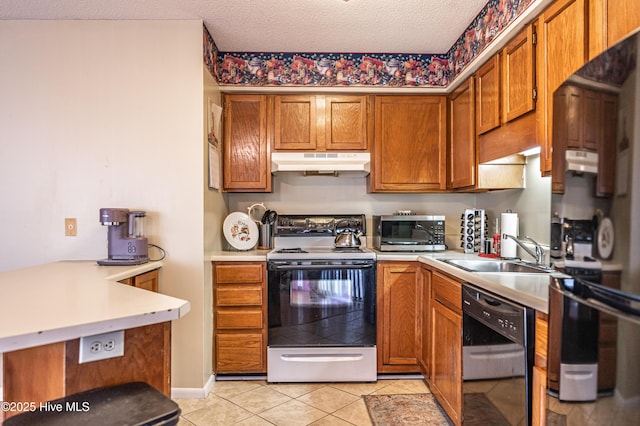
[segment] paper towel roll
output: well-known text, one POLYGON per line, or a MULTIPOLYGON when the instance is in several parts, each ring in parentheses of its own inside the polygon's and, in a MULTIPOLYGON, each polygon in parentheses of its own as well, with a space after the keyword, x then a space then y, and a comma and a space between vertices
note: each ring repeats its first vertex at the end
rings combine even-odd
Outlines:
POLYGON ((509 238, 505 238, 503 234, 508 234, 518 238, 519 231, 518 213, 505 212, 507 213, 501 213, 501 224, 500 222, 501 230, 501 257, 508 258, 515 258, 517 255, 517 246, 516 242, 509 238))

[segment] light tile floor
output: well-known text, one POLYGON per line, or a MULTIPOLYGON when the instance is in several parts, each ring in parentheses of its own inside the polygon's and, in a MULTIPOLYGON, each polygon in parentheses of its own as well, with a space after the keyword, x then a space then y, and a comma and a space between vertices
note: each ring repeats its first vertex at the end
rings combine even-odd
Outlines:
POLYGON ((378 381, 374 383, 330 383, 326 384, 310 383, 272 384, 265 381, 216 381, 208 397, 204 399, 175 399, 182 411, 179 426, 236 425, 252 426, 267 425, 290 426, 312 425, 317 426, 372 425, 369 417, 362 395, 373 394, 394 394, 427 393, 431 392, 423 379, 392 379, 378 381))

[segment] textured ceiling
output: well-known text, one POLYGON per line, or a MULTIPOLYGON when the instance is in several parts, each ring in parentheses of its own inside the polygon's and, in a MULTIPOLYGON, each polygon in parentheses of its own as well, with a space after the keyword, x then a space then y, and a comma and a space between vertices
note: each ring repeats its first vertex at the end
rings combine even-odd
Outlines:
POLYGON ((10 0, 1 0, 0 5, 0 19, 202 19, 219 49, 224 52, 312 52, 423 53, 446 53, 488 1, 485 0, 244 0, 10 0))

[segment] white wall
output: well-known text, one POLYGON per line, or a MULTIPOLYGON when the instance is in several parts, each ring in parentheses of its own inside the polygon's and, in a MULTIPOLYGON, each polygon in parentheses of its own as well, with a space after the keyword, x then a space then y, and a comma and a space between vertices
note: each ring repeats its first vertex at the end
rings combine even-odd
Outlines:
POLYGON ((98 259, 106 256, 106 229, 97 222, 100 207, 120 207, 147 210, 146 233, 152 243, 162 246, 168 253, 160 277, 160 292, 191 301, 191 312, 173 325, 173 387, 203 387, 205 353, 210 352, 209 344, 204 342, 203 315, 207 302, 204 291, 203 252, 203 112, 202 21, 0 21, 0 177, 1 187, 0 222, 3 226, 0 248, 0 271, 64 259, 98 259), (64 237, 64 217, 78 218, 78 237, 64 237))

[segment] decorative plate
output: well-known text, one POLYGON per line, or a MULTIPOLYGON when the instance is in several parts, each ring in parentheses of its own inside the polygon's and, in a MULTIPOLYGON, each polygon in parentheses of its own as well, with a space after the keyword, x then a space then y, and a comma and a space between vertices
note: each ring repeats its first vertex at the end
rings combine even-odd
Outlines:
POLYGON ((611 255, 613 250, 614 242, 614 230, 612 222, 610 218, 603 218, 598 228, 597 233, 597 246, 599 255, 604 259, 608 259, 611 255))
POLYGON ((226 240, 231 246, 239 250, 248 250, 254 247, 258 243, 259 233, 257 225, 247 214, 242 212, 233 212, 226 217, 223 223, 223 232, 226 240))

